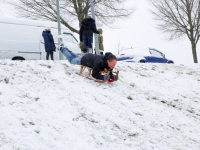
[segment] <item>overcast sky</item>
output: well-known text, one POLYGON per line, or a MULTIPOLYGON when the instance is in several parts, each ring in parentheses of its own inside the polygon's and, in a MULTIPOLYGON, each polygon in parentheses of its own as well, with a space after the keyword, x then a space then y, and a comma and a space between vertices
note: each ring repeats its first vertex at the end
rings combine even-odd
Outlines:
MULTIPOLYGON (((171 41, 167 41, 166 38, 168 36, 163 34, 163 33, 156 29, 156 25, 157 21, 153 20, 153 16, 150 14, 148 9, 153 7, 147 3, 147 0, 130 0, 128 3, 129 6, 134 6, 136 7, 136 11, 134 13, 131 17, 131 18, 125 21, 121 21, 117 23, 120 28, 121 29, 110 29, 106 27, 100 27, 103 29, 104 45, 105 51, 109 52, 109 51, 114 53, 117 54, 117 47, 120 41, 121 47, 127 48, 132 47, 149 47, 157 49, 161 51, 165 54, 166 54, 166 57, 170 58, 176 62, 174 63, 193 63, 193 59, 192 54, 191 45, 187 37, 186 37, 182 39, 171 41)), ((3 16, 10 16, 8 12, 11 11, 6 9, 6 7, 5 6, 3 10, 0 2, 0 8, 4 11, 0 11, 0 15, 3 16)), ((200 47, 198 43, 197 48, 197 53, 199 61, 200 61, 200 47)), ((78 38, 80 36, 76 35, 74 35, 78 38)))
MULTIPOLYGON (((146 0, 132 0, 128 3, 131 5, 135 5, 136 6, 136 10, 132 17, 129 20, 121 22, 121 29, 117 30, 104 29, 104 43, 106 51, 110 51, 107 49, 112 49, 110 50, 116 49, 116 45, 121 41, 121 45, 124 45, 124 47, 151 47, 159 50, 166 54, 166 57, 168 57, 172 59, 177 63, 193 63, 193 59, 192 54, 191 45, 187 37, 185 35, 185 38, 177 40, 171 41, 170 42, 166 40, 167 35, 164 35, 163 33, 156 29, 156 23, 157 23, 153 18, 152 14, 150 14, 148 9, 152 8, 146 0), (113 39, 111 40, 108 39, 113 39)), ((200 48, 198 43, 197 48, 197 52, 199 60, 200 62, 200 48)))

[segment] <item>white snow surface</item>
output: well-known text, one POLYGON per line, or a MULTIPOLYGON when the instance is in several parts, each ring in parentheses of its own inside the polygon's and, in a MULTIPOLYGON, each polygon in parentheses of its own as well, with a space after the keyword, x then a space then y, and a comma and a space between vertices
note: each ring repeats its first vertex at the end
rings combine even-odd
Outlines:
MULTIPOLYGON (((111 83, 98 83, 75 74, 80 71, 80 66, 68 64, 68 61, 22 61, 0 60, 0 150, 123 150, 200 150, 200 64, 189 65, 149 64, 138 64, 123 62, 119 62, 114 70, 119 70, 119 81, 111 83)), ((83 73, 87 75, 87 69, 83 73)))

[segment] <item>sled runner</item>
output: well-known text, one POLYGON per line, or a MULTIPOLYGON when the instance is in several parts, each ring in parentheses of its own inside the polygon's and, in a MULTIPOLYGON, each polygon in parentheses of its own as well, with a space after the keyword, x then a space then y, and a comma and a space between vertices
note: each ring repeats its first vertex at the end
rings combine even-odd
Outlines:
MULTIPOLYGON (((91 73, 91 71, 94 69, 81 65, 80 73, 77 73, 77 74, 90 80, 94 80, 95 82, 104 83, 105 81, 106 80, 101 80, 95 79, 90 77, 91 73), (85 69, 86 67, 88 70, 88 75, 86 76, 82 75, 82 73, 85 69)), ((118 76, 119 72, 119 71, 116 72, 105 70, 100 72, 101 74, 110 75, 110 71, 111 72, 116 76, 118 76)))

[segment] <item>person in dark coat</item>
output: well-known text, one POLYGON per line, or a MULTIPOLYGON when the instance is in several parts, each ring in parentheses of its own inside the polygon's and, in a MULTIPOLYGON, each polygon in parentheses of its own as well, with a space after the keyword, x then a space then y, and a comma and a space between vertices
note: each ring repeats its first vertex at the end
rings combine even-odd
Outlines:
POLYGON ((117 60, 116 56, 109 52, 104 55, 97 55, 89 53, 90 54, 86 54, 83 56, 79 56, 74 53, 67 48, 63 45, 58 48, 68 60, 71 64, 80 65, 86 66, 91 68, 93 69, 92 74, 93 77, 97 79, 102 80, 115 79, 116 82, 118 79, 118 77, 113 75, 111 72, 109 76, 107 75, 102 75, 101 76, 100 71, 104 71, 105 69, 111 71, 115 66, 117 62, 117 60))
POLYGON ((99 34, 101 33, 97 30, 96 26, 95 21, 92 17, 91 19, 91 16, 87 16, 87 17, 83 19, 81 23, 81 27, 79 32, 80 36, 80 41, 83 42, 84 42, 85 46, 85 47, 89 53, 89 50, 91 50, 93 54, 92 44, 93 42, 93 33, 99 34))
POLYGON ((44 43, 46 54, 46 60, 49 60, 49 55, 51 56, 51 60, 54 60, 53 55, 53 51, 57 50, 56 49, 53 37, 51 33, 51 28, 47 26, 45 27, 45 31, 43 31, 42 35, 44 39, 44 43))

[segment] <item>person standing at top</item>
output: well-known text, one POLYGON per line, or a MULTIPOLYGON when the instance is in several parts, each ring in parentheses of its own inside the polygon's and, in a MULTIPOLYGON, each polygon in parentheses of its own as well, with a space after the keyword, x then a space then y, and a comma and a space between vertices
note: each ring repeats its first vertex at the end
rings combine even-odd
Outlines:
POLYGON ((53 37, 51 33, 51 28, 48 26, 46 26, 45 29, 45 31, 43 31, 42 35, 44 39, 44 43, 46 54, 46 60, 49 60, 49 55, 51 56, 51 60, 54 60, 53 55, 53 51, 57 50, 56 49, 53 37))
POLYGON ((97 30, 96 26, 95 21, 92 17, 91 19, 91 16, 88 16, 82 20, 81 23, 81 27, 79 32, 80 36, 80 40, 82 43, 83 41, 85 45, 85 49, 86 48, 88 53, 91 52, 89 53, 93 53, 92 45, 93 41, 93 33, 99 34, 101 33, 97 30))

